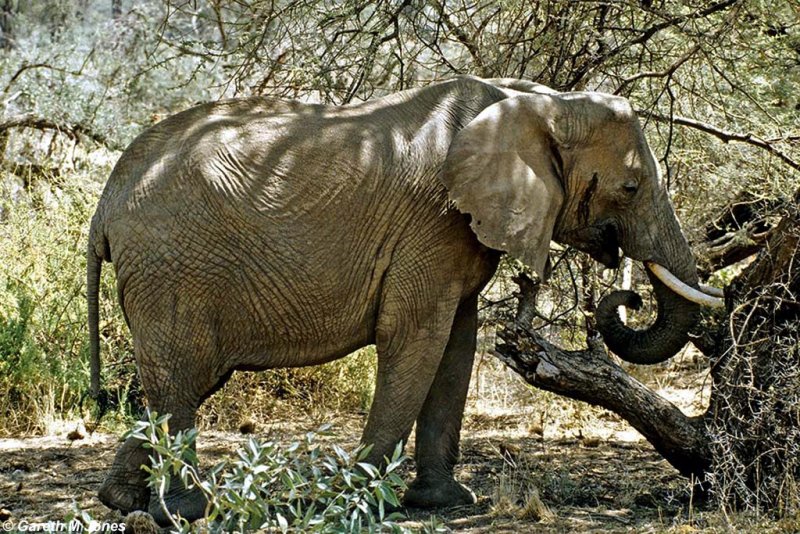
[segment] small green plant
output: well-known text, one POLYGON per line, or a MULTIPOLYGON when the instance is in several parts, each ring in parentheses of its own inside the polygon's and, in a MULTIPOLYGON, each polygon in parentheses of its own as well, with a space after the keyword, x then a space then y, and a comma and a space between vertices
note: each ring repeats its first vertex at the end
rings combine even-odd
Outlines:
MULTIPOLYGON (((403 515, 389 512, 388 507, 399 507, 398 491, 406 486, 396 470, 406 459, 399 444, 382 470, 364 461, 370 451, 370 447, 360 447, 350 454, 334 444, 328 450, 317 444, 318 436, 326 434, 330 426, 323 426, 316 432, 307 433, 303 440, 284 445, 272 441, 264 442, 251 438, 244 447, 238 450, 234 459, 217 463, 203 479, 198 471, 195 444, 197 433, 195 429, 170 435, 168 429, 169 416, 149 413, 147 420, 137 423, 129 435, 144 441, 144 446, 152 450, 148 481, 163 505, 171 480, 177 476, 188 487, 199 487, 209 501, 205 518, 211 532, 269 530, 318 533, 408 531, 394 522, 403 515)), ((173 516, 173 527, 185 532, 190 528, 186 522, 173 516)))

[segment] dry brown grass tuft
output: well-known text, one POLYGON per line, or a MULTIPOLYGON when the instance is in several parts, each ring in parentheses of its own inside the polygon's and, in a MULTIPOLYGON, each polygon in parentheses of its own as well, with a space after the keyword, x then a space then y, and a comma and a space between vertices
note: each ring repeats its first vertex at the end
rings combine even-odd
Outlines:
POLYGON ((376 356, 374 347, 368 347, 339 360, 319 366, 287 369, 277 369, 260 372, 236 372, 224 387, 204 403, 198 415, 198 427, 249 433, 255 430, 255 422, 265 422, 298 410, 323 420, 332 413, 345 412, 364 412, 369 408, 373 394, 376 366, 376 356))
POLYGON ((555 518, 553 514, 540 498, 538 490, 534 487, 526 489, 515 486, 513 482, 501 479, 493 495, 492 514, 497 517, 504 517, 513 518, 525 521, 542 522, 548 522, 555 518))
POLYGON ((500 452, 504 460, 503 469, 493 490, 491 511, 494 516, 513 518, 523 521, 530 521, 546 523, 552 522, 555 518, 554 514, 542 500, 539 489, 536 484, 537 475, 534 471, 535 468, 518 449, 501 444, 500 452))

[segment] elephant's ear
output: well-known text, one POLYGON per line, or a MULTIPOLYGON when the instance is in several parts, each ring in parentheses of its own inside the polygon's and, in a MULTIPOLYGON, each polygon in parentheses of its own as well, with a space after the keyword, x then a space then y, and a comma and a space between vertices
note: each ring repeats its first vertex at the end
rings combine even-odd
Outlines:
POLYGON ((471 214, 471 226, 480 241, 488 247, 508 252, 528 265, 544 279, 550 241, 564 198, 564 191, 560 179, 561 163, 557 148, 558 142, 555 126, 559 121, 559 98, 552 95, 524 95, 505 99, 486 108, 456 135, 449 149, 441 177, 451 199, 461 212, 471 214))

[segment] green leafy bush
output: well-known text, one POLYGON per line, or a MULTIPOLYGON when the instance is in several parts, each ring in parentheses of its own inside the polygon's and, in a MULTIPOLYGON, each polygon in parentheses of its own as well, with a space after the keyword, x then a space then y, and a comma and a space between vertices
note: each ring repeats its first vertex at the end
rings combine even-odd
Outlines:
MULTIPOLYGON (((406 459, 399 444, 383 470, 364 462, 370 447, 360 447, 350 454, 336 445, 326 449, 316 443, 318 435, 324 435, 329 427, 323 426, 319 431, 307 433, 303 440, 284 445, 272 441, 262 442, 252 437, 245 446, 236 452, 236 458, 216 464, 204 479, 199 475, 194 445, 197 434, 195 429, 169 436, 168 417, 151 413, 146 421, 138 422, 129 435, 145 441, 144 446, 153 450, 148 481, 162 502, 172 478, 178 476, 188 485, 198 486, 208 499, 207 526, 212 532, 270 530, 329 533, 391 530, 397 532, 406 531, 394 522, 403 515, 387 512, 388 506, 399 507, 397 492, 405 487, 403 481, 396 471, 406 459)), ((173 517, 174 527, 187 532, 190 527, 186 522, 173 517)))
MULTIPOLYGON (((74 171, 58 175, 28 176, 24 184, 12 173, 0 173, 0 275, 0 392, 0 433, 47 432, 55 420, 75 415, 81 398, 88 385, 88 370, 85 291, 85 253, 89 216, 99 194, 99 185, 82 172, 74 171)), ((113 306, 116 292, 110 270, 103 279, 104 353, 109 369, 109 381, 116 387, 116 376, 132 377, 132 352, 126 339, 124 322, 113 306)))

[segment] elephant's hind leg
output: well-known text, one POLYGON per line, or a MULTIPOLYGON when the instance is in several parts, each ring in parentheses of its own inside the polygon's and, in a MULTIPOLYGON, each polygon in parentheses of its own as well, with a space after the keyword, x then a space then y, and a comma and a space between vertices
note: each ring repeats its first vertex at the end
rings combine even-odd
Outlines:
MULTIPOLYGON (((196 412, 202 400, 229 376, 226 369, 217 369, 212 355, 215 349, 209 336, 205 336, 195 321, 190 342, 165 342, 162 335, 160 340, 153 337, 134 336, 137 361, 142 382, 150 408, 160 414, 170 414, 169 431, 171 435, 195 426, 196 412)), ((110 473, 100 491, 101 500, 111 507, 122 509, 120 496, 135 494, 138 499, 135 509, 146 509, 161 526, 170 523, 159 497, 146 487, 146 475, 140 467, 149 463, 148 455, 153 452, 143 448, 140 441, 129 438, 118 452, 110 473)), ((173 475, 168 493, 164 498, 167 509, 172 514, 180 513, 182 517, 190 521, 203 517, 207 503, 199 488, 188 489, 173 475)))
POLYGON ((149 451, 143 448, 141 440, 129 437, 118 450, 115 457, 114 465, 98 491, 98 497, 103 504, 111 509, 118 510, 124 514, 138 510, 147 510, 150 498, 150 493, 146 480, 146 473, 141 469, 142 465, 147 464, 149 451))
POLYGON ((417 476, 405 494, 404 503, 409 506, 426 508, 474 504, 475 494, 454 479, 454 467, 458 459, 461 425, 473 363, 476 346, 477 316, 477 293, 462 302, 457 311, 444 355, 417 421, 415 455, 417 467, 417 476))

